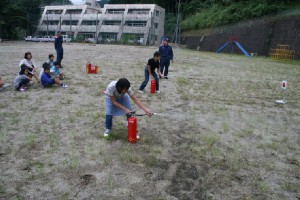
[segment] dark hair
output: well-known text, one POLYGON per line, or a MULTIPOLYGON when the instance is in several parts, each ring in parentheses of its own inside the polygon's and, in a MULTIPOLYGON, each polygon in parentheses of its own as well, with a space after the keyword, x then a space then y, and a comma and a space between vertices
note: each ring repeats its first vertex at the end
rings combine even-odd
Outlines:
POLYGON ((48 63, 44 63, 43 65, 44 71, 49 70, 50 70, 50 65, 48 63))
POLYGON ((59 65, 60 65, 60 62, 56 62, 58 61, 54 62, 54 66, 59 65))
POLYGON ((49 60, 52 56, 53 57, 55 56, 53 54, 49 54, 49 60))
POLYGON ((157 50, 154 54, 154 57, 159 57, 160 56, 160 52, 158 51, 157 50))
POLYGON ((31 54, 31 52, 26 52, 24 56, 25 59, 29 59, 27 58, 29 54, 30 56, 31 54))
POLYGON ((19 73, 19 75, 20 75, 24 74, 26 69, 28 69, 28 67, 24 64, 23 63, 20 67, 21 69, 19 73))
POLYGON ((124 89, 129 89, 130 85, 130 83, 126 78, 122 78, 118 80, 116 84, 116 88, 118 91, 119 92, 124 89))

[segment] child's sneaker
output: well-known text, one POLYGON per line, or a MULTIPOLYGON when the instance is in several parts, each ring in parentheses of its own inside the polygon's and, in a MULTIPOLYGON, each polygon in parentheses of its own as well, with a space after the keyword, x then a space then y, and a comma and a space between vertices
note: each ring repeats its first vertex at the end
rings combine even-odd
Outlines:
POLYGON ((157 89, 156 93, 160 93, 159 89, 158 91, 157 89))
POLYGON ((104 133, 104 136, 105 138, 109 136, 110 130, 111 129, 106 129, 104 133))
POLYGON ((61 84, 62 89, 63 88, 67 88, 68 86, 64 84, 61 84))
POLYGON ((142 90, 138 90, 138 92, 143 94, 145 92, 142 90))
POLYGON ((138 140, 140 140, 141 139, 139 135, 137 135, 136 138, 138 140))

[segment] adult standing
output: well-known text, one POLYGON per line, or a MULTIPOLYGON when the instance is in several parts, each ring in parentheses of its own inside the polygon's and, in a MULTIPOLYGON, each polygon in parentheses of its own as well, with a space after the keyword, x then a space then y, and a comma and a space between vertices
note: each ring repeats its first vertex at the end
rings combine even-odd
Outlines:
MULTIPOLYGON (((173 51, 171 46, 169 46, 168 41, 169 41, 168 38, 164 38, 163 40, 163 44, 159 47, 159 52, 161 56, 160 63, 160 70, 161 74, 164 74, 164 78, 167 79, 168 79, 168 70, 170 65, 170 61, 174 62, 173 61, 173 51)), ((162 78, 162 76, 159 77, 162 78)))
POLYGON ((61 34, 61 32, 57 32, 57 34, 55 38, 54 44, 55 48, 57 54, 56 61, 57 62, 60 64, 60 68, 62 68, 61 62, 63 58, 63 45, 62 47, 63 42, 63 38, 61 34))

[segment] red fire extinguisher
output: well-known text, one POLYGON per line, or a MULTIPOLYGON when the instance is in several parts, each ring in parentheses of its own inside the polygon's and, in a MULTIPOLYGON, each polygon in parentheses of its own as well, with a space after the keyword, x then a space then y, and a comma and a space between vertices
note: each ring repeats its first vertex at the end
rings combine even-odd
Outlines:
POLYGON ((150 91, 151 94, 154 94, 155 93, 156 85, 156 81, 155 80, 151 80, 150 91))
POLYGON ((132 143, 136 143, 137 137, 137 120, 135 116, 134 115, 133 113, 132 116, 128 118, 128 142, 132 143))

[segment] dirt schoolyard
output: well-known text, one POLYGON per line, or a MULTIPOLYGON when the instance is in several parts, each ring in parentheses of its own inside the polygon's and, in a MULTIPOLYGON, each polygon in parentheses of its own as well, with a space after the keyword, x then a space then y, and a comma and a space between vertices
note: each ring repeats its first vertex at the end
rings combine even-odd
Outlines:
MULTIPOLYGON (((66 75, 65 83, 70 87, 66 88, 55 87, 44 89, 34 80, 33 86, 25 92, 19 92, 10 87, 0 91, 0 199, 112 199, 186 200, 201 199, 262 199, 295 200, 300 199, 300 67, 299 62, 277 62, 261 57, 248 58, 238 55, 208 53, 184 49, 174 48, 175 60, 170 67, 169 80, 160 80, 161 94, 149 94, 149 82, 145 94, 136 93, 144 77, 144 67, 147 61, 158 48, 137 46, 74 44, 64 44, 63 71, 66 75), (105 115, 105 98, 102 92, 108 83, 123 77, 128 78, 136 95, 153 111, 162 114, 151 117, 138 117, 138 128, 142 139, 135 144, 127 143, 127 129, 124 125, 126 117, 115 117, 110 141, 103 138, 105 115), (87 74, 84 67, 88 60, 100 67, 100 74, 87 74), (288 102, 284 105, 275 104, 275 99, 283 99, 285 95, 288 102), (288 80, 286 95, 280 86, 282 80, 288 80)), ((50 43, 0 42, 0 75, 5 82, 12 83, 19 70, 18 65, 25 52, 30 51, 33 56, 33 60, 39 67, 38 72, 50 53, 55 54, 54 45, 50 43)), ((137 113, 143 113, 138 107, 134 106, 137 113)))

